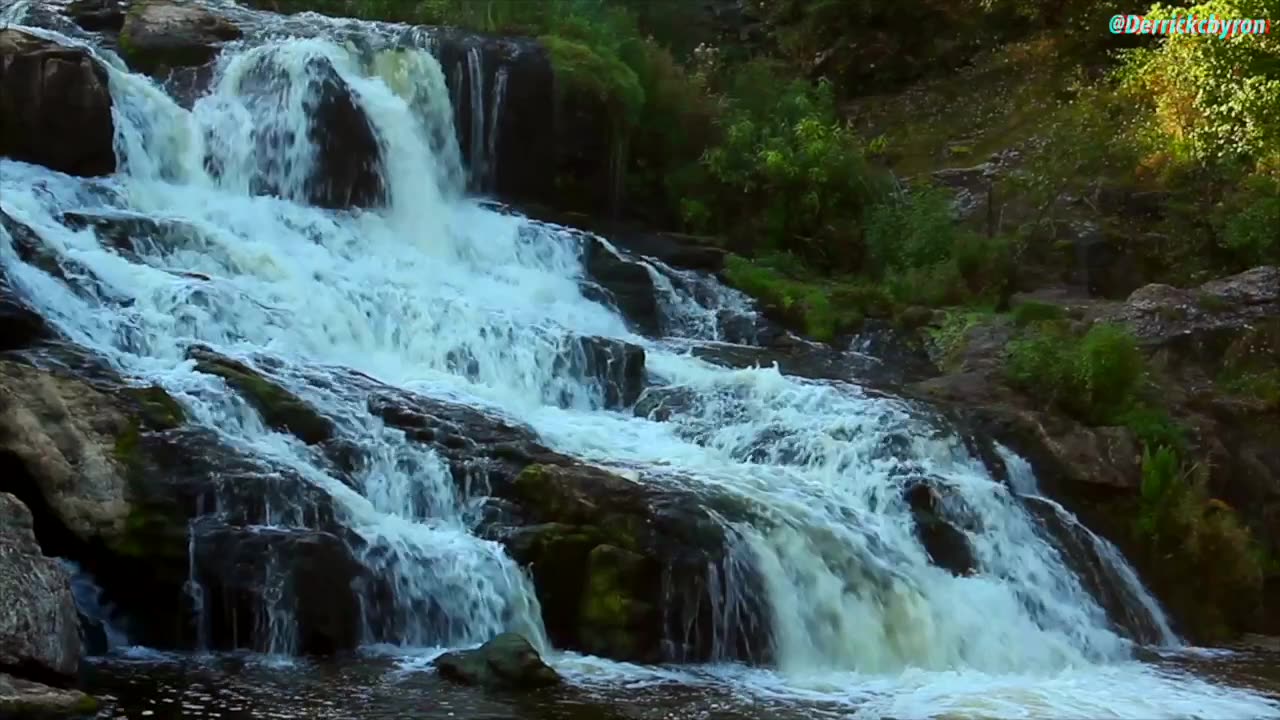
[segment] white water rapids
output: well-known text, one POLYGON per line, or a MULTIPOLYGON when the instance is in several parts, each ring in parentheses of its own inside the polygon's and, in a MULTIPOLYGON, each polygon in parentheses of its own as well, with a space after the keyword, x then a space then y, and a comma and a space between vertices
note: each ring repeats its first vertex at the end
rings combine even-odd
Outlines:
MULTIPOLYGON (((1239 717, 1280 716, 1275 705, 1259 697, 1142 665, 1010 489, 994 480, 960 440, 904 403, 868 395, 857 387, 785 377, 775 369, 728 370, 694 359, 685 340, 661 341, 632 335, 616 311, 583 297, 581 248, 568 231, 488 210, 465 195, 457 144, 437 140, 453 118, 441 68, 427 51, 410 49, 370 56, 326 40, 281 37, 224 52, 213 89, 187 112, 153 84, 108 57, 121 173, 104 180, 84 180, 0 159, 0 209, 38 232, 53 255, 89 272, 65 282, 19 260, 11 236, 0 229, 0 263, 41 314, 74 340, 107 358, 129 377, 163 386, 200 422, 241 448, 289 467, 336 498, 347 525, 390 558, 380 570, 394 576, 404 653, 478 643, 503 630, 518 630, 546 647, 532 584, 498 544, 473 535, 479 498, 457 496, 447 463, 316 381, 334 366, 354 369, 394 386, 494 409, 533 427, 550 447, 609 467, 641 469, 647 482, 662 482, 664 473, 692 479, 749 502, 765 521, 736 528, 756 560, 770 601, 777 667, 751 670, 729 665, 660 672, 563 653, 552 661, 581 682, 677 678, 732 683, 744 692, 846 705, 856 717, 1239 717), (300 92, 275 105, 241 92, 244 73, 268 53, 295 86, 308 71, 308 59, 326 57, 351 87, 387 151, 384 172, 390 206, 377 212, 329 212, 294 202, 315 159, 300 92), (281 361, 271 375, 330 417, 373 458, 359 494, 329 476, 299 439, 269 429, 254 410, 216 378, 197 372, 185 352, 197 342, 249 363, 259 353, 281 361), (570 335, 619 338, 645 347, 652 382, 690 389, 700 399, 689 412, 661 423, 602 408, 601 388, 566 375, 559 358, 570 335), (930 563, 901 494, 906 477, 937 477, 975 518, 969 535, 980 572, 960 578, 930 563), (69 211, 134 214, 186 224, 198 232, 199 244, 147 248, 131 259, 105 246, 93 229, 71 230, 59 218, 69 211), (250 195, 254 174, 264 166, 253 137, 269 129, 285 138, 270 169, 283 198, 250 195), (439 610, 431 622, 414 613, 426 601, 439 610), (221 159, 217 178, 205 166, 206 154, 221 159), (465 375, 456 370, 458 355, 474 360, 465 375)), ((714 312, 673 294, 662 304, 679 306, 683 325, 715 341, 714 312)), ((742 300, 726 291, 718 301, 731 306, 742 300)))

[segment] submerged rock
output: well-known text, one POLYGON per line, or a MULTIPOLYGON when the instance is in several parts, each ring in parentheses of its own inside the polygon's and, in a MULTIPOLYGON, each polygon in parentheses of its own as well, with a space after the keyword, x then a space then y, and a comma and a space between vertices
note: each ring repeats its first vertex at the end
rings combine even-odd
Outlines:
POLYGON ((0 599, 0 667, 39 680, 65 680, 78 671, 81 649, 76 610, 67 573, 55 559, 43 556, 35 538, 31 512, 13 495, 0 492, 0 599))
POLYGON ((929 483, 921 481, 911 485, 905 492, 905 499, 911 508, 917 536, 933 563, 957 576, 970 575, 976 573, 978 567, 971 543, 965 533, 948 518, 944 500, 939 491, 929 483))
POLYGON ((239 38, 243 32, 229 21, 196 4, 174 2, 170 0, 141 0, 130 9, 123 21, 119 39, 120 52, 131 68, 144 73, 153 73, 171 68, 203 65, 216 57, 222 43, 239 38))
POLYGON ((16 30, 0 29, 0 155, 74 175, 93 176, 110 174, 117 168, 113 144, 114 126, 107 70, 84 48, 66 47, 16 30))
POLYGON ((517 690, 529 690, 558 685, 562 680, 553 668, 547 665, 524 637, 513 633, 503 633, 476 649, 446 653, 433 661, 442 677, 463 684, 517 690))
POLYGON ((604 407, 610 409, 629 407, 636 402, 644 388, 645 378, 645 354, 643 348, 633 344, 602 337, 583 337, 576 339, 576 345, 568 360, 569 370, 578 376, 598 383, 603 392, 604 407))

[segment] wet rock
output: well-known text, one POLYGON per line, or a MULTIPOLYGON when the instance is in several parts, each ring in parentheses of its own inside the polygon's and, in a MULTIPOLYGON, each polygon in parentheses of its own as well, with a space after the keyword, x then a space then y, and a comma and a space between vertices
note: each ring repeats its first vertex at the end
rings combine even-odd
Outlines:
POLYGON ((69 228, 75 230, 91 229, 102 244, 132 259, 139 253, 171 250, 190 246, 193 239, 199 237, 199 230, 181 221, 161 220, 131 213, 101 213, 67 212, 61 215, 61 221, 69 228))
POLYGON ((696 407, 699 401, 698 393, 690 388, 676 386, 647 388, 638 399, 634 408, 634 415, 660 422, 668 421, 674 416, 687 414, 696 407))
POLYGON ((67 7, 65 12, 73 21, 83 29, 95 32, 104 31, 110 31, 119 32, 124 25, 127 3, 122 0, 74 0, 67 7))
POLYGON ((107 175, 115 171, 116 161, 113 144, 114 126, 107 72, 85 49, 66 47, 14 30, 0 30, 0 155, 74 175, 89 176, 107 175))
POLYGON ((766 624, 768 613, 755 568, 736 553, 734 539, 718 517, 742 518, 746 509, 722 498, 679 490, 666 484, 639 482, 595 467, 572 465, 530 465, 500 493, 521 508, 528 525, 510 532, 504 541, 513 557, 530 568, 544 612, 544 622, 553 644, 620 660, 641 662, 731 660, 766 661, 771 647, 766 624), (711 608, 724 608, 723 615, 713 615, 711 608))
POLYGON ((939 491, 929 483, 919 482, 908 487, 903 495, 911 508, 917 536, 934 564, 958 576, 970 575, 977 571, 977 563, 968 537, 947 518, 943 499, 939 491))
POLYGON ((335 431, 331 421, 295 395, 276 383, 265 378, 263 374, 238 361, 220 355, 206 348, 192 348, 188 354, 196 363, 196 370, 220 377, 242 394, 261 414, 266 424, 276 429, 293 434, 309 445, 316 445, 332 439, 335 431))
POLYGON ((0 673, 0 716, 9 720, 56 720, 91 717, 96 715, 99 705, 95 699, 78 690, 55 688, 0 673))
POLYGON ((236 25, 199 5, 175 2, 171 0, 142 0, 131 8, 125 17, 119 38, 120 53, 132 69, 145 73, 154 73, 174 67, 197 66, 207 63, 219 53, 222 43, 239 38, 243 33, 236 25))
POLYGON ((56 560, 43 556, 35 538, 31 512, 13 495, 0 492, 0 597, 5 599, 0 605, 0 668, 42 681, 64 680, 78 671, 81 649, 76 611, 67 573, 56 560))
MULTIPOLYGON (((239 93, 248 100, 251 112, 257 110, 259 127, 254 133, 259 171, 253 182, 253 192, 283 196, 328 209, 370 208, 383 205, 387 199, 382 177, 382 147, 374 126, 356 101, 354 93, 328 59, 314 56, 307 61, 307 83, 292 82, 274 54, 268 54, 242 78, 239 93), (291 130, 273 126, 268 120, 270 115, 295 102, 301 102, 309 118, 308 137, 316 151, 313 171, 301 188, 291 187, 294 170, 284 163, 280 149, 290 141, 291 130)), ((217 158, 212 155, 209 159, 216 171, 217 158)))
POLYGON ((53 333, 40 315, 34 311, 24 299, 17 294, 4 268, 0 266, 0 352, 26 348, 43 339, 51 337, 53 333))
POLYGON ((354 649, 359 641, 361 610, 355 582, 366 572, 343 540, 328 532, 294 528, 224 527, 200 528, 195 546, 195 574, 207 592, 210 639, 216 648, 324 655, 354 649), (276 629, 276 637, 262 629, 276 629))
POLYGON ((662 331, 655 286, 647 267, 641 263, 624 258, 611 250, 594 237, 585 237, 583 250, 586 273, 592 281, 606 292, 606 296, 635 330, 644 335, 657 336, 662 331))
POLYGON ((569 372, 581 378, 596 382, 603 391, 604 408, 611 409, 629 407, 634 404, 644 388, 645 378, 645 356, 643 348, 633 344, 602 337, 582 337, 575 340, 567 362, 569 372))
POLYGON ((525 638, 513 633, 503 633, 476 649, 446 653, 433 662, 442 677, 457 683, 515 690, 529 690, 558 685, 561 681, 559 675, 545 663, 525 638))

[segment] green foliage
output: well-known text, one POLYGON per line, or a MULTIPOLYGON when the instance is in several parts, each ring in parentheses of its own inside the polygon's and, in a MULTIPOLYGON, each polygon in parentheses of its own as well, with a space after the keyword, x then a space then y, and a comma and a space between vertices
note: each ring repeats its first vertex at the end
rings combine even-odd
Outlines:
MULTIPOLYGON (((838 120, 830 85, 785 79, 768 63, 753 62, 736 72, 726 84, 727 111, 720 121, 721 140, 708 149, 701 161, 701 172, 687 177, 688 189, 707 199, 703 206, 686 206, 701 215, 707 226, 694 229, 719 231, 745 238, 754 252, 791 251, 815 267, 849 270, 858 267, 858 226, 864 209, 878 194, 877 183, 868 169, 857 137, 838 120)), ((692 213, 685 220, 696 221, 692 213)))
POLYGON ((634 70, 614 54, 604 53, 583 43, 553 35, 545 35, 540 38, 548 50, 561 92, 577 92, 589 95, 608 107, 615 119, 625 126, 630 126, 637 121, 645 100, 644 91, 634 70))
MULTIPOLYGON (((1205 164, 1220 161, 1255 163, 1280 156, 1280 38, 1274 35, 1240 36, 1226 40, 1207 41, 1204 37, 1182 34, 1171 35, 1155 46, 1131 51, 1120 75, 1133 98, 1147 102, 1153 121, 1143 126, 1139 135, 1151 148, 1171 153, 1176 157, 1205 164)), ((1249 18, 1280 16, 1280 0, 1212 0, 1200 3, 1171 5, 1156 3, 1146 15, 1154 20, 1194 14, 1202 17, 1249 18)))
POLYGON ((1262 175, 1257 175, 1248 178, 1243 182, 1237 196, 1231 200, 1223 233, 1223 244, 1240 258, 1245 265, 1257 265, 1271 263, 1280 263, 1280 179, 1262 175))
POLYGON ((729 284, 759 299, 809 336, 820 341, 829 341, 838 334, 853 329, 863 320, 864 302, 874 302, 881 299, 881 295, 854 285, 833 288, 830 284, 811 276, 789 276, 782 268, 804 271, 797 267, 793 256, 776 254, 755 262, 733 254, 727 260, 723 277, 729 284), (833 297, 840 300, 838 305, 833 301, 833 297))
POLYGON ((1062 307, 1048 303, 1036 301, 1027 301, 1019 304, 1013 308, 1012 314, 1015 325, 1021 328, 1043 323, 1053 323, 1065 321, 1067 317, 1062 307))
POLYGON ((936 265, 949 259, 959 231, 951 219, 951 198, 946 190, 933 187, 924 187, 906 193, 892 201, 879 204, 868 213, 865 238, 870 265, 882 273, 936 265))
POLYGON ((1195 635, 1207 639, 1223 639, 1230 634, 1231 628, 1257 611, 1267 566, 1266 556, 1235 510, 1220 500, 1210 498, 1204 474, 1199 468, 1186 466, 1173 448, 1144 449, 1138 513, 1133 526, 1160 583, 1168 586, 1171 601, 1191 619, 1195 635))
POLYGON ((1143 404, 1137 404, 1121 413, 1117 418, 1118 422, 1131 430, 1145 449, 1160 448, 1167 448, 1181 455, 1186 453, 1188 449, 1186 428, 1171 418, 1165 409, 1143 404))
POLYGON ((1075 337, 1062 324, 1042 323, 1026 336, 1010 342, 1006 366, 1011 382, 1047 404, 1058 406, 1083 421, 1093 424, 1109 424, 1121 419, 1137 399, 1145 374, 1145 362, 1132 335, 1124 327, 1108 324, 1095 325, 1082 337, 1075 337))
POLYGON ((970 330, 991 319, 991 313, 979 310, 954 310, 946 313, 945 318, 941 325, 929 330, 929 337, 941 358, 943 366, 953 366, 957 358, 964 348, 970 330))

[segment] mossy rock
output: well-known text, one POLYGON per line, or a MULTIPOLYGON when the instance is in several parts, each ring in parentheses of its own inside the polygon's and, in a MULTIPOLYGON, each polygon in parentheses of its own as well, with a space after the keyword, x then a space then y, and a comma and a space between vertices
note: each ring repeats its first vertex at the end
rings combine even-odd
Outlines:
POLYGON ((204 349, 195 349, 190 354, 196 361, 196 369, 204 373, 220 377, 239 392, 259 411, 268 426, 294 435, 309 445, 314 445, 333 439, 335 432, 333 423, 295 395, 277 384, 262 377, 258 372, 243 364, 204 349))
POLYGON ((599 545, 590 552, 587 559, 587 578, 581 603, 579 635, 583 649, 590 653, 625 660, 642 660, 648 651, 647 642, 640 632, 654 611, 653 605, 640 599, 639 594, 644 588, 650 563, 644 556, 624 549, 608 545, 599 545))
POLYGON ((144 426, 152 430, 168 430, 181 426, 186 420, 186 414, 181 405, 159 386, 152 386, 143 388, 125 388, 121 392, 135 407, 144 426))

